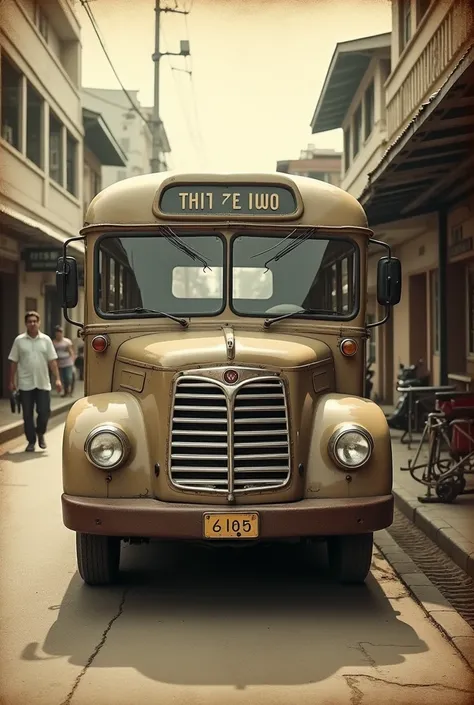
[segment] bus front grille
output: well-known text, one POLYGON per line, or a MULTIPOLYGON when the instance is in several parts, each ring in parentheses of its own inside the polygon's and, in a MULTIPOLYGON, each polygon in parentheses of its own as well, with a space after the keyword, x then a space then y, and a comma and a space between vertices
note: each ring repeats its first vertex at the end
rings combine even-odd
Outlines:
POLYGON ((178 382, 175 391, 172 418, 170 473, 173 484, 181 489, 220 493, 238 493, 282 488, 290 479, 290 455, 287 405, 283 383, 277 378, 253 378, 234 388, 207 378, 183 376, 178 382))

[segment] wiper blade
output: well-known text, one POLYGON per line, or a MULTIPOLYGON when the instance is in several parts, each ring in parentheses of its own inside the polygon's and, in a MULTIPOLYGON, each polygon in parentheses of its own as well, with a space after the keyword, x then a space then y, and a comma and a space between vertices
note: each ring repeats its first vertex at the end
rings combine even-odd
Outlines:
POLYGON ((266 328, 270 327, 274 323, 297 315, 304 314, 320 314, 328 316, 338 315, 335 312, 324 309, 309 309, 301 308, 301 310, 292 312, 279 316, 273 318, 269 318, 264 321, 264 327, 266 328))
MULTIPOLYGON (((295 238, 291 238, 292 237, 294 230, 285 238, 278 243, 279 244, 291 239, 291 241, 273 257, 268 260, 263 264, 268 270, 268 265, 273 261, 277 262, 292 251, 298 247, 312 236, 316 230, 315 228, 310 228, 306 230, 302 230, 295 238)), ((275 247, 272 247, 258 254, 262 254, 269 251, 275 247)))
POLYGON ((194 260, 200 261, 205 271, 207 269, 212 270, 205 258, 196 250, 187 245, 169 226, 164 226, 159 228, 158 232, 171 244, 194 260))
POLYGON ((112 314, 143 313, 147 313, 156 314, 168 318, 177 322, 181 325, 186 328, 189 324, 187 320, 183 318, 177 317, 171 314, 153 309, 149 308, 141 307, 137 307, 133 308, 127 308, 117 309, 107 312, 112 314))

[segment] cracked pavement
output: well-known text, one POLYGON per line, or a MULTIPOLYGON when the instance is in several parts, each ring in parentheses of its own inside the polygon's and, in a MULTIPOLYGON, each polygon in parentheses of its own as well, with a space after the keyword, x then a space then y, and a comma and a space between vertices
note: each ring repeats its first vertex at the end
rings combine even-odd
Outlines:
POLYGON ((24 442, 12 442, 1 459, 1 530, 0 617, 3 631, 0 645, 1 705, 87 705, 127 705, 149 701, 166 705, 313 705, 319 701, 327 705, 401 705, 466 705, 474 700, 473 674, 453 646, 429 620, 377 550, 367 586, 343 587, 328 582, 323 547, 310 550, 286 545, 236 551, 218 550, 169 543, 125 548, 123 552, 123 585, 97 589, 85 587, 76 573, 74 534, 62 526, 60 501, 62 425, 48 433, 48 451, 24 455, 24 442))

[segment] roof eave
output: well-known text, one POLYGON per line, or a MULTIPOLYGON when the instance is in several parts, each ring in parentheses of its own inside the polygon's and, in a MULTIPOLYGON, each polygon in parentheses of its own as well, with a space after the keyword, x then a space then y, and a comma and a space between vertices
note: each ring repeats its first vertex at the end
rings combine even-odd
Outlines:
POLYGON ((85 133, 84 138, 85 144, 95 155, 99 160, 103 166, 114 166, 125 167, 127 163, 127 157, 113 135, 101 114, 89 109, 83 108, 83 120, 85 133))
MULTIPOLYGON (((391 32, 382 34, 338 43, 335 48, 324 82, 319 98, 310 123, 312 134, 316 134, 341 127, 343 119, 339 116, 335 118, 333 123, 326 124, 323 118, 318 126, 320 114, 324 106, 328 90, 330 87, 337 69, 337 64, 340 57, 352 54, 367 54, 371 57, 377 50, 384 49, 389 49, 391 46, 391 32)), ((347 90, 346 93, 347 98, 346 103, 349 105, 361 80, 356 78, 347 90)))

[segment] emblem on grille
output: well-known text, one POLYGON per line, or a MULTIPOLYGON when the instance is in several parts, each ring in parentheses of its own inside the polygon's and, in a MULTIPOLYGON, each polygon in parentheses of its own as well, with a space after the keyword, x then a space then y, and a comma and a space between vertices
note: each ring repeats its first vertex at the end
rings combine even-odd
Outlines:
POLYGON ((224 381, 228 384, 234 384, 238 381, 239 377, 237 370, 233 370, 229 369, 231 370, 226 370, 223 377, 224 377, 224 381))

